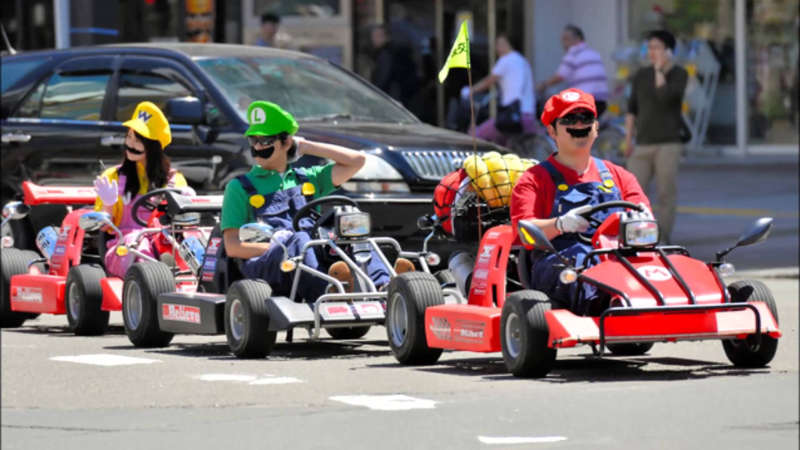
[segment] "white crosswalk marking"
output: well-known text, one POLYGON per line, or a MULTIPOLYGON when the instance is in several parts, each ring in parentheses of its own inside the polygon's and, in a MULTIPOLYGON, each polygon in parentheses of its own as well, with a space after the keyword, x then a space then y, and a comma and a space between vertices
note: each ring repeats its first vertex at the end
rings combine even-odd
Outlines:
POLYGON ((363 406, 374 410, 395 411, 400 410, 423 409, 434 409, 436 402, 432 400, 422 399, 412 397, 404 395, 355 395, 351 396, 334 396, 330 397, 331 400, 357 406, 363 406))
POLYGON ((482 443, 490 445, 504 445, 519 444, 542 443, 549 443, 567 440, 567 438, 562 436, 525 437, 500 437, 478 436, 478 440, 482 443))
POLYGON ((212 381, 237 382, 246 383, 250 385, 267 385, 282 384, 301 383, 305 381, 292 377, 281 377, 267 374, 259 376, 244 374, 205 374, 193 377, 202 381, 212 381))
POLYGON ((160 360, 140 358, 109 354, 88 354, 86 355, 62 356, 52 357, 49 359, 56 361, 105 366, 117 366, 143 364, 150 364, 160 362, 160 360))

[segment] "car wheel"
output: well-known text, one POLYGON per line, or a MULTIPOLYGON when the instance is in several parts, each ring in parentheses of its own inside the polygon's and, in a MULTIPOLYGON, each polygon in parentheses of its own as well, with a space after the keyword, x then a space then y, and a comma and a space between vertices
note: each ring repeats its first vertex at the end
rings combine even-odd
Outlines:
POLYGON ((271 352, 275 344, 277 331, 269 331, 269 317, 264 303, 269 299, 272 293, 269 285, 263 281, 251 280, 241 280, 234 283, 227 292, 224 314, 225 331, 228 344, 232 352, 237 358, 263 358, 271 352))
MULTIPOLYGON (((0 326, 3 328, 12 328, 21 326, 26 320, 34 318, 39 314, 12 311, 10 297, 10 281, 12 276, 20 274, 27 273, 29 264, 40 257, 36 252, 14 248, 4 248, 0 253, 2 268, 3 285, 2 290, 2 309, 0 312, 0 326)), ((41 272, 44 268, 39 266, 41 272)))
POLYGON ((622 356, 636 356, 645 354, 652 349, 654 343, 650 342, 644 343, 625 343, 607 344, 606 346, 612 354, 622 356))
MULTIPOLYGON (((762 334, 759 349, 753 352, 751 345, 754 341, 753 336, 745 339, 731 339, 722 341, 724 350, 728 358, 735 366, 744 367, 763 367, 771 361, 776 353, 778 343, 777 339, 762 334)), ((732 283, 728 287, 732 302, 753 302, 757 301, 764 302, 772 314, 777 324, 778 314, 774 298, 768 287, 760 281, 754 280, 743 280, 732 283)))
POLYGON ((342 340, 351 339, 358 339, 366 335, 369 331, 371 327, 369 326, 361 326, 359 327, 351 327, 329 328, 325 329, 328 334, 333 338, 342 340))
POLYGON ((71 268, 68 274, 65 287, 65 306, 70 329, 77 335, 100 335, 104 333, 108 325, 110 312, 101 310, 102 298, 102 289, 100 283, 105 276, 103 270, 96 266, 82 264, 71 268))
POLYGON ((510 294, 502 306, 500 334, 502 353, 507 369, 514 375, 520 377, 544 377, 551 369, 555 361, 557 352, 555 348, 548 347, 547 342, 549 332, 544 314, 552 308, 548 296, 540 291, 524 290, 510 294))
POLYGON ((388 289, 388 299, 386 323, 387 337, 391 348, 397 360, 403 364, 414 365, 431 364, 436 362, 442 353, 442 349, 428 347, 425 332, 425 308, 444 304, 441 288, 436 278, 431 274, 424 272, 407 272, 394 277, 390 282, 388 289))
POLYGON ((133 264, 128 270, 125 277, 123 288, 122 308, 125 330, 131 343, 137 347, 160 347, 167 346, 171 341, 174 334, 161 331, 158 322, 157 298, 160 294, 175 291, 175 282, 173 274, 167 266, 161 263, 148 261, 133 264))

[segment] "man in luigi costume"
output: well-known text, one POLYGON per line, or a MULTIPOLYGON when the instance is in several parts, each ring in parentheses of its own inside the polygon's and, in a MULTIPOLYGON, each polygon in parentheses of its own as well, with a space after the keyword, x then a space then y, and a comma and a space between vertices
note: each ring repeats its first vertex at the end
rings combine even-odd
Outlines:
MULTIPOLYGON (((230 257, 243 259, 242 272, 245 277, 263 279, 269 283, 274 292, 285 295, 290 292, 293 275, 281 272, 279 267, 284 255, 282 247, 274 244, 279 240, 287 249, 290 256, 298 256, 305 243, 312 239, 311 234, 312 222, 308 218, 301 220, 298 231, 292 228, 292 220, 297 211, 313 198, 328 195, 352 177, 366 163, 363 153, 335 145, 307 140, 297 136, 298 124, 290 114, 274 103, 256 100, 249 106, 247 114, 249 126, 245 134, 251 146, 250 150, 256 164, 248 173, 230 181, 225 188, 221 222, 226 253, 230 257), (247 243, 239 241, 238 228, 257 219, 275 228, 270 243, 247 243), (290 163, 304 153, 333 161, 327 164, 303 168, 292 167, 290 163)), ((297 294, 311 303, 326 291, 327 284, 324 280, 303 273, 297 294)), ((389 272, 376 257, 372 259, 366 270, 377 286, 389 282, 389 272)), ((352 286, 352 275, 346 264, 337 261, 329 269, 328 273, 352 286)), ((318 269, 320 264, 314 250, 309 248, 304 256, 304 264, 318 269)))

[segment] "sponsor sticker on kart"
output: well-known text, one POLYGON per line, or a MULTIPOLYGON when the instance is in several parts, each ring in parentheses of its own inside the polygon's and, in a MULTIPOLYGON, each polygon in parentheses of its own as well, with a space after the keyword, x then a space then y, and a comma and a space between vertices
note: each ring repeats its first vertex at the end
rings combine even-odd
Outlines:
POLYGON ((481 342, 484 338, 484 329, 485 325, 483 322, 470 320, 457 320, 455 328, 457 331, 453 339, 454 341, 467 342, 481 342))
POLYGON ((200 308, 186 305, 174 304, 165 304, 162 305, 162 317, 167 320, 191 323, 197 324, 201 324, 200 308))
POLYGON ((441 340, 451 340, 451 327, 449 322, 447 319, 440 317, 433 317, 431 321, 430 329, 437 338, 441 340))
POLYGON ((665 268, 660 266, 648 265, 637 267, 637 271, 646 279, 650 281, 665 281, 671 279, 672 277, 671 273, 665 268))
POLYGON ((20 302, 39 303, 43 303, 42 289, 35 287, 20 287, 16 289, 16 295, 14 296, 14 300, 20 302))

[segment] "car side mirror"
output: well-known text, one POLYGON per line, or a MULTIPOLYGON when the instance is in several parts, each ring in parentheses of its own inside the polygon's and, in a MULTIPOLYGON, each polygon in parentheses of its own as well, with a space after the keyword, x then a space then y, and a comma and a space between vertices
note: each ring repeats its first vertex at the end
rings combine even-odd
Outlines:
POLYGON ((530 222, 524 220, 518 221, 518 231, 520 239, 525 247, 554 253, 558 252, 541 229, 536 225, 530 222))
POLYGON ((239 229, 239 241, 244 242, 254 243, 257 242, 266 242, 270 240, 275 230, 269 224, 257 223, 249 223, 242 225, 239 229))
POLYGON ((7 220, 17 220, 25 218, 29 213, 31 208, 27 205, 20 201, 12 201, 5 204, 2 210, 2 215, 4 222, 7 220))
POLYGON ((199 99, 195 97, 188 96, 186 97, 173 98, 167 101, 165 113, 171 123, 180 124, 199 125, 204 123, 204 111, 202 103, 199 99))
POLYGON ((721 261, 724 256, 737 247, 755 244, 764 241, 768 236, 772 228, 773 222, 773 218, 769 217, 763 217, 758 219, 755 223, 740 236, 735 245, 716 254, 717 261, 721 261))
POLYGON ((93 211, 81 215, 79 219, 79 227, 88 232, 93 232, 98 230, 105 225, 114 226, 109 213, 101 211, 93 211))

